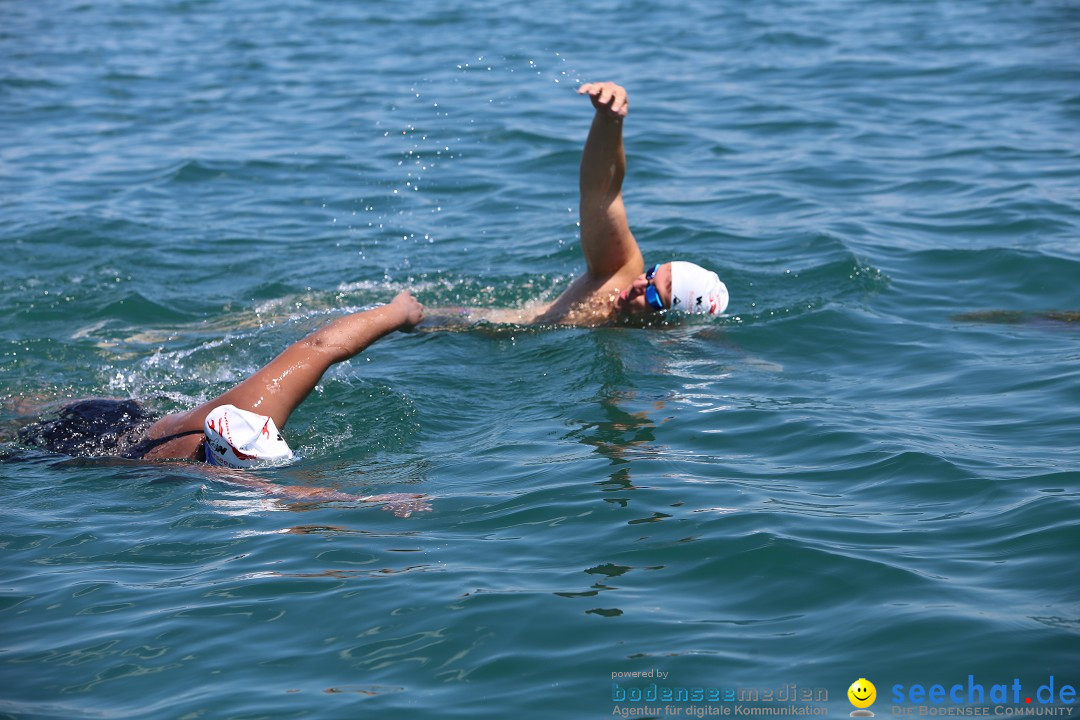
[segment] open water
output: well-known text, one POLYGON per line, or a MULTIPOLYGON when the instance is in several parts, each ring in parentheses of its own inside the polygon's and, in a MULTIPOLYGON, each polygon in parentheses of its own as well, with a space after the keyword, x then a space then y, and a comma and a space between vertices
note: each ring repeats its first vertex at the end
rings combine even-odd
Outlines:
POLYGON ((601 718, 648 707, 649 688, 822 688, 828 699, 815 703, 675 701, 653 718, 750 708, 848 716, 847 686, 861 677, 877 684, 877 716, 920 705, 893 686, 964 685, 937 707, 970 711, 969 684, 1010 686, 1008 701, 985 708, 1053 710, 1036 691, 1053 677, 1056 709, 1077 709, 1059 691, 1080 684, 1080 365, 1080 7, 1068 0, 736 2, 378 2, 250 0, 0 2, 0 422, 6 442, 0 448, 0 718, 601 718), (75 461, 21 448, 10 439, 29 407, 85 396, 134 397, 162 412, 187 408, 228 388, 321 321, 412 289, 427 306, 511 307, 555 296, 583 266, 577 244, 577 163, 592 111, 576 84, 610 78, 629 87, 627 208, 648 262, 678 256, 717 268, 732 293, 728 318, 645 329, 488 329, 393 335, 329 374, 286 429, 303 462, 257 475, 271 482, 363 493, 425 492, 433 509, 404 517, 352 502, 298 504, 211 479, 193 465, 75 461))

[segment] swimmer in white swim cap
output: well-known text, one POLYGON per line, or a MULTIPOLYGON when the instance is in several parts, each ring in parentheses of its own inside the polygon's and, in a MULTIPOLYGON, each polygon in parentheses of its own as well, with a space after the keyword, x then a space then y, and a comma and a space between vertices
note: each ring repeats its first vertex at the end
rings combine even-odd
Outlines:
POLYGON ((41 420, 18 431, 23 443, 47 451, 86 457, 117 457, 142 460, 193 460, 235 468, 250 468, 289 462, 294 455, 279 431, 332 365, 351 358, 382 337, 398 330, 410 330, 424 318, 423 307, 409 292, 402 292, 386 305, 338 317, 289 346, 254 374, 224 393, 185 412, 172 413, 158 418, 133 400, 93 399, 77 401, 66 406, 56 419, 41 420))
POLYGON ((582 156, 580 171, 580 239, 587 271, 575 280, 553 303, 533 318, 532 322, 591 326, 611 324, 629 316, 646 316, 651 313, 671 311, 717 316, 724 312, 728 304, 728 289, 715 273, 690 262, 676 261, 645 266, 641 251, 629 227, 621 191, 626 165, 622 134, 623 121, 627 114, 628 102, 626 90, 613 82, 583 84, 577 92, 589 96, 596 110, 582 156))

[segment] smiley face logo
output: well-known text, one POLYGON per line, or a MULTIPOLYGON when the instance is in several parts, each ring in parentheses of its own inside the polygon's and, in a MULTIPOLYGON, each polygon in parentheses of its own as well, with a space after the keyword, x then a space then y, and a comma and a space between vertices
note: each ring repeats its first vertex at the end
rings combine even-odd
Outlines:
POLYGON ((872 683, 864 678, 860 678, 852 684, 848 689, 848 697, 851 703, 857 708, 866 708, 873 704, 876 698, 876 688, 872 683))

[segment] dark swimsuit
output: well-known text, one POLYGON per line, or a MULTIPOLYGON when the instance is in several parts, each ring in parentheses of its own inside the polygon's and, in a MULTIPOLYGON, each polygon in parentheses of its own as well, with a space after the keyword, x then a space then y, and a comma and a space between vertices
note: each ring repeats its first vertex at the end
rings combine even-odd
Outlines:
POLYGON ((143 459, 147 453, 156 448, 178 438, 197 434, 201 435, 205 432, 201 429, 196 429, 172 434, 156 438, 144 438, 126 452, 123 457, 131 459, 143 459))
POLYGON ((146 438, 145 433, 158 417, 135 401, 96 398, 74 402, 62 408, 56 418, 38 421, 18 431, 19 440, 24 444, 52 452, 74 456, 89 457, 111 456, 132 459, 142 459, 152 450, 176 438, 202 433, 202 430, 192 430, 156 438, 146 438))

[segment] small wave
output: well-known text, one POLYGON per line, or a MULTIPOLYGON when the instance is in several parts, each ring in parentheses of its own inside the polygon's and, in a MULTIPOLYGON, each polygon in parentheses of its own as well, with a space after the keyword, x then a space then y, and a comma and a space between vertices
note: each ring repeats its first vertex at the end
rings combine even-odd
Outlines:
MULTIPOLYGON (((898 287, 906 296, 906 303, 929 307, 937 306, 945 308, 947 313, 973 319, 972 313, 992 313, 984 318, 992 320, 995 309, 1002 308, 1012 311, 1042 315, 1042 319, 1067 320, 1076 301, 1074 278, 1080 276, 1080 259, 1055 255, 1048 251, 1009 247, 990 246, 967 248, 910 250, 906 252, 904 265, 892 269, 898 287), (960 282, 964 284, 963 298, 957 298, 953 285, 960 282), (1051 319, 1049 312, 1059 313, 1051 319)), ((998 315, 998 321, 1007 317, 998 315)))
POLYGON ((724 278, 733 299, 727 312, 741 324, 748 325, 798 317, 807 313, 821 310, 837 303, 864 303, 868 297, 887 288, 890 280, 881 270, 849 253, 845 259, 813 265, 796 270, 786 269, 778 273, 763 273, 759 271, 738 270, 727 273, 724 278))

